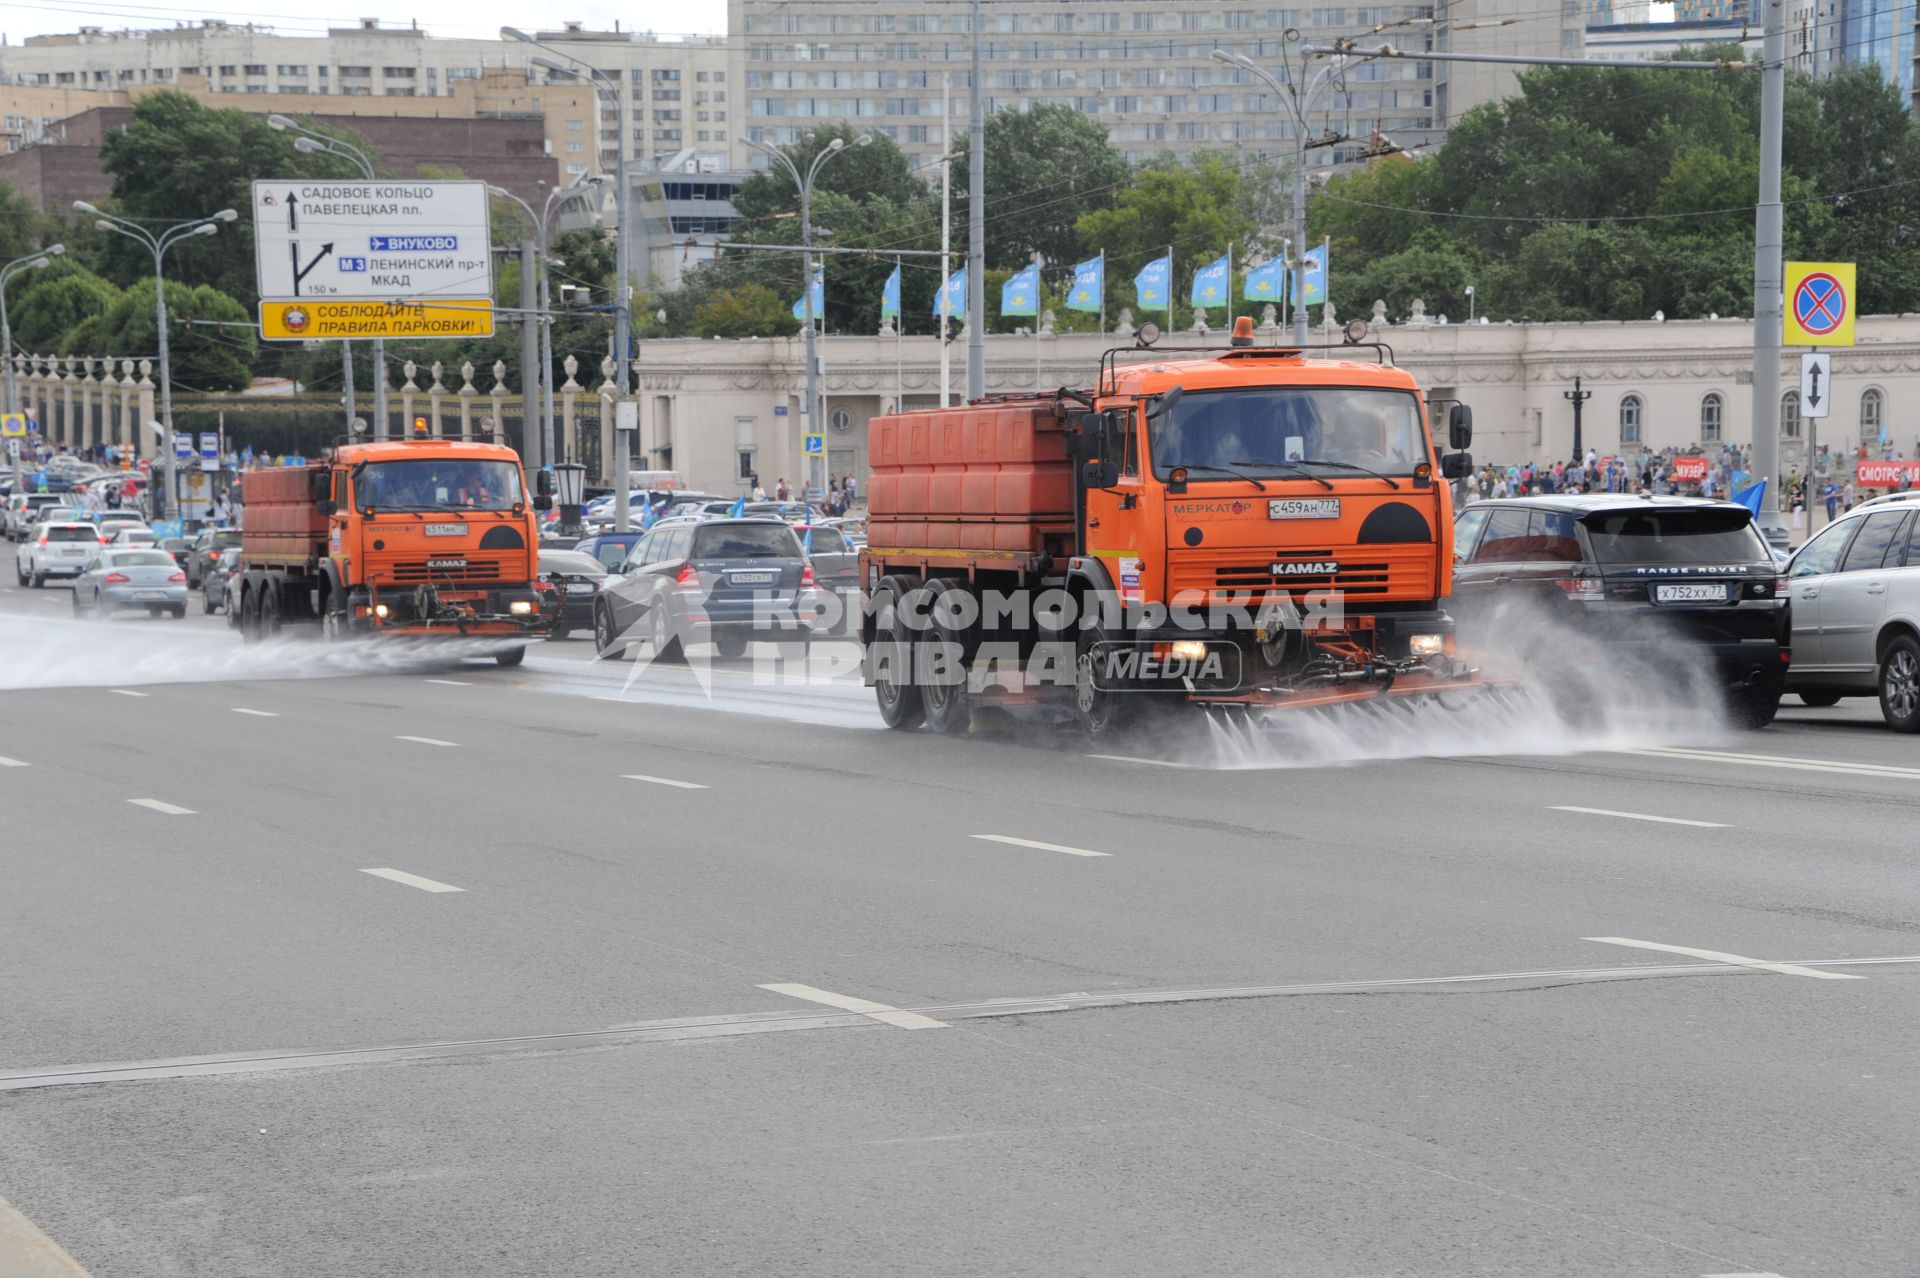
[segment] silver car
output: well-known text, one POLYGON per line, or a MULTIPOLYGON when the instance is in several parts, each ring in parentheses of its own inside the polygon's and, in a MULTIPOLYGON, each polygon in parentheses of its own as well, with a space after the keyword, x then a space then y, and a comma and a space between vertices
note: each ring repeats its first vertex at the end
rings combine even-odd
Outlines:
POLYGON ((106 617, 118 609, 145 608, 153 617, 167 611, 177 620, 185 616, 187 588, 184 571, 168 552, 156 549, 127 549, 106 547, 90 560, 75 585, 72 604, 75 615, 95 613, 106 617))
POLYGON ((1791 592, 1793 646, 1786 686, 1810 706, 1828 706, 1847 696, 1878 696, 1886 722, 1898 732, 1920 732, 1920 503, 1903 501, 1859 506, 1809 540, 1790 560, 1787 570, 1791 592))

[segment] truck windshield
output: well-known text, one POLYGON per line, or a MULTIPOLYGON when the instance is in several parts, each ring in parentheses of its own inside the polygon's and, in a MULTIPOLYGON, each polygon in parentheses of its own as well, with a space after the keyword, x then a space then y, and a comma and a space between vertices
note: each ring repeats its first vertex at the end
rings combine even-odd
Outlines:
POLYGON ((522 501, 518 466, 506 461, 450 458, 367 463, 354 474, 354 503, 360 509, 407 511, 451 509, 506 511, 522 501))
POLYGON ((1338 387, 1269 387, 1240 390, 1187 390, 1173 406, 1149 424, 1150 449, 1155 475, 1166 480, 1172 467, 1227 468, 1260 475, 1295 474, 1320 462, 1335 470, 1364 469, 1382 475, 1410 475, 1418 464, 1429 459, 1416 397, 1409 391, 1338 387))

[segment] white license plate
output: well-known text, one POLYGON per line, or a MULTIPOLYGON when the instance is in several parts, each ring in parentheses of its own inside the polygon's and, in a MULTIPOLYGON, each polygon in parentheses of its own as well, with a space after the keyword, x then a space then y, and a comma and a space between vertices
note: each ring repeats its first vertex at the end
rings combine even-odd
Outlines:
POLYGON ((590 583, 570 583, 567 587, 567 594, 572 595, 585 595, 593 593, 595 587, 590 583))
POLYGON ((748 585, 771 584, 776 580, 777 574, 770 572, 737 572, 728 574, 728 583, 739 585, 748 585))
POLYGON ((1698 602, 1724 603, 1727 597, 1727 587, 1721 584, 1687 583, 1656 584, 1654 588, 1654 600, 1661 603, 1698 602))
POLYGON ((466 534, 467 526, 463 523, 429 523, 424 526, 424 533, 428 536, 460 536, 466 534))
POLYGON ((166 598, 166 592, 162 591, 148 590, 134 592, 134 598, 141 600, 161 600, 166 598))
POLYGON ((1339 498, 1321 499, 1274 499, 1268 501, 1268 513, 1271 520, 1296 519, 1338 519, 1341 513, 1341 503, 1339 498))

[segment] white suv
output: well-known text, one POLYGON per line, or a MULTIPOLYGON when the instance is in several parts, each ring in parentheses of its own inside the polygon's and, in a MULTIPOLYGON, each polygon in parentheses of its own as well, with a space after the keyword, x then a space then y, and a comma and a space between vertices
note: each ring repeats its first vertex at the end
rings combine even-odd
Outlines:
POLYGON ((21 492, 12 494, 7 498, 5 509, 5 532, 8 539, 17 542, 25 539, 29 530, 37 520, 37 512, 44 507, 65 505, 67 498, 62 494, 36 493, 21 492))
POLYGON ((36 524, 29 532, 26 543, 16 555, 16 571, 19 584, 42 587, 49 576, 78 577, 87 562, 101 549, 100 530, 90 522, 64 521, 36 524))
POLYGON ((1847 696, 1878 696, 1886 723, 1899 732, 1920 732, 1920 501, 1869 502, 1853 509, 1800 547, 1787 566, 1792 606, 1793 646, 1786 687, 1810 706, 1828 706, 1847 696))

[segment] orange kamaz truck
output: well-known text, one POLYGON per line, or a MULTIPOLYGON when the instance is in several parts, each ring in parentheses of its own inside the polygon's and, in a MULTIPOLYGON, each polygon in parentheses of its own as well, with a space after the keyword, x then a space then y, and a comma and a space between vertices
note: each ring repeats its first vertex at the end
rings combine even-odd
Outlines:
POLYGON ((518 454, 504 446, 418 436, 396 441, 343 443, 309 465, 249 472, 244 476, 240 574, 233 582, 229 604, 243 637, 250 642, 277 636, 289 623, 314 622, 327 639, 392 635, 451 637, 502 641, 494 654, 501 665, 519 664, 528 639, 551 629, 558 599, 538 583, 536 510, 546 507, 547 495, 528 495, 518 454))
MULTIPOLYGON (((1342 349, 1256 348, 1244 318, 1226 349, 1116 349, 1103 357, 1095 386, 880 417, 871 425, 868 546, 862 556, 864 671, 889 726, 964 731, 983 705, 1075 716, 1093 736, 1119 730, 1148 707, 1198 703, 1230 714, 1460 692, 1480 686, 1477 674, 1453 655, 1453 625, 1441 606, 1452 585, 1450 478, 1471 473, 1471 455, 1435 449, 1436 405, 1361 327, 1342 349)), ((1445 430, 1453 450, 1471 445, 1471 410, 1450 403, 1445 430)))

